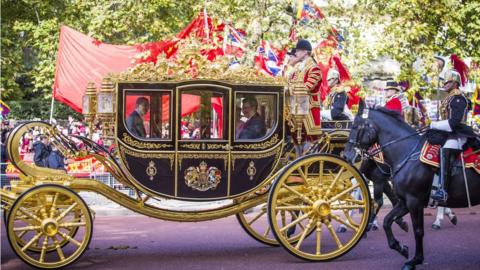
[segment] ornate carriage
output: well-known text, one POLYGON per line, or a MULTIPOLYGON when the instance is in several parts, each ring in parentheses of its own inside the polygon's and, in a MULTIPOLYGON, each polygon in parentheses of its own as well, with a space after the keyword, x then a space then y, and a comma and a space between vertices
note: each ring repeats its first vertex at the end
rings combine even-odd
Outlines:
POLYGON ((215 80, 196 74, 197 79, 179 79, 179 75, 167 77, 166 73, 156 72, 156 78, 135 70, 125 75, 104 79, 99 92, 91 83, 84 100, 84 113, 88 122, 101 121, 105 138, 114 140, 115 148, 112 154, 86 137, 66 137, 52 126, 42 122, 28 122, 14 129, 8 139, 8 152, 13 164, 20 172, 20 180, 1 190, 2 199, 9 242, 16 254, 26 263, 39 268, 57 268, 72 264, 87 249, 92 235, 93 220, 91 210, 77 192, 89 191, 98 193, 126 208, 147 216, 172 221, 202 221, 236 215, 243 229, 256 240, 269 245, 280 245, 299 258, 314 261, 330 260, 343 255, 356 245, 365 231, 370 210, 369 192, 365 181, 357 169, 338 156, 348 136, 349 122, 336 122, 324 123, 323 133, 300 157, 296 156, 285 120, 290 112, 286 111, 283 82, 253 77, 245 70, 233 74, 228 72, 213 76, 215 80), (54 145, 68 158, 91 156, 98 160, 116 180, 134 191, 135 196, 129 196, 91 178, 76 178, 60 170, 37 167, 22 160, 18 150, 22 135, 33 127, 40 127, 54 145), (239 135, 245 127, 246 99, 256 108, 255 113, 262 119, 263 134, 247 137, 239 135), (186 210, 161 206, 164 200, 190 201, 192 205, 203 205, 199 210, 186 210), (142 102, 147 107, 136 126, 133 116, 142 102), (335 231, 340 226, 346 226, 347 232, 340 234, 335 231), (81 142, 84 146, 80 150, 75 143, 81 142), (211 205, 205 202, 224 202, 211 205), (140 126, 143 130, 135 131, 140 126))

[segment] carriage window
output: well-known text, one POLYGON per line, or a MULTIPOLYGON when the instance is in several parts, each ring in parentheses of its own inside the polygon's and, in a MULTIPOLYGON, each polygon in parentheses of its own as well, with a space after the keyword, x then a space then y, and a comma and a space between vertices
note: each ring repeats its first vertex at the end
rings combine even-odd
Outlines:
POLYGON ((171 139, 170 124, 170 106, 171 94, 167 92, 151 92, 147 93, 131 92, 127 92, 125 103, 125 123, 127 128, 131 134, 139 138, 171 139))
POLYGON ((276 95, 266 94, 241 93, 236 95, 235 106, 235 140, 256 140, 264 138, 270 135, 274 130, 277 118, 276 95))
POLYGON ((195 90, 191 91, 184 91, 181 95, 181 111, 180 136, 182 140, 227 139, 225 130, 226 126, 224 114, 224 107, 225 97, 224 93, 205 90, 195 90))

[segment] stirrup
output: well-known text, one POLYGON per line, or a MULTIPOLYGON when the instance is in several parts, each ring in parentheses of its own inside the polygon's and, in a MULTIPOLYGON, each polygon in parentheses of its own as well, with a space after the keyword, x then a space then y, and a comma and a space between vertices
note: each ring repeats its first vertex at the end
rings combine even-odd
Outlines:
POLYGON ((448 196, 447 192, 443 189, 437 189, 431 196, 431 198, 435 201, 439 203, 446 203, 448 196))

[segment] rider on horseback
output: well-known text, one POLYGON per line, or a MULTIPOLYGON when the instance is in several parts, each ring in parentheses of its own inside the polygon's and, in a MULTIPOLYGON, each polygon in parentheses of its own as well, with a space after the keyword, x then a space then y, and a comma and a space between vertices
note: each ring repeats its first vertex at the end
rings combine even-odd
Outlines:
POLYGON ((470 127, 466 125, 467 114, 469 110, 469 101, 458 88, 461 84, 461 74, 454 70, 449 70, 445 73, 444 80, 444 90, 448 92, 447 97, 441 102, 440 111, 441 120, 432 122, 429 128, 447 132, 448 136, 440 151, 440 174, 439 181, 440 187, 431 195, 432 199, 440 203, 446 203, 448 196, 447 192, 449 181, 451 174, 450 166, 461 151, 468 138, 477 136, 470 127))
POLYGON ((329 121, 336 120, 353 120, 353 116, 349 110, 347 105, 348 99, 347 91, 350 89, 340 84, 340 75, 338 71, 332 68, 328 72, 327 78, 328 86, 331 90, 324 103, 326 109, 321 111, 321 118, 329 121))

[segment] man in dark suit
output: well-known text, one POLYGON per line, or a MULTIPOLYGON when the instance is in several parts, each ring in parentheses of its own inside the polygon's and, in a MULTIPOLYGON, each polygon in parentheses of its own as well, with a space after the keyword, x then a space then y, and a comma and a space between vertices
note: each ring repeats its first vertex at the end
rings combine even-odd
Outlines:
POLYGON ((243 99, 242 106, 242 113, 248 120, 242 125, 238 128, 240 129, 238 133, 237 139, 257 139, 265 136, 266 132, 266 127, 264 119, 257 113, 258 103, 256 99, 252 97, 248 97, 243 99))
POLYGON ((136 101, 136 107, 134 111, 128 116, 126 123, 127 127, 132 134, 138 137, 146 137, 146 131, 144 127, 143 121, 143 117, 145 116, 149 109, 149 102, 147 98, 143 97, 139 97, 136 101))

